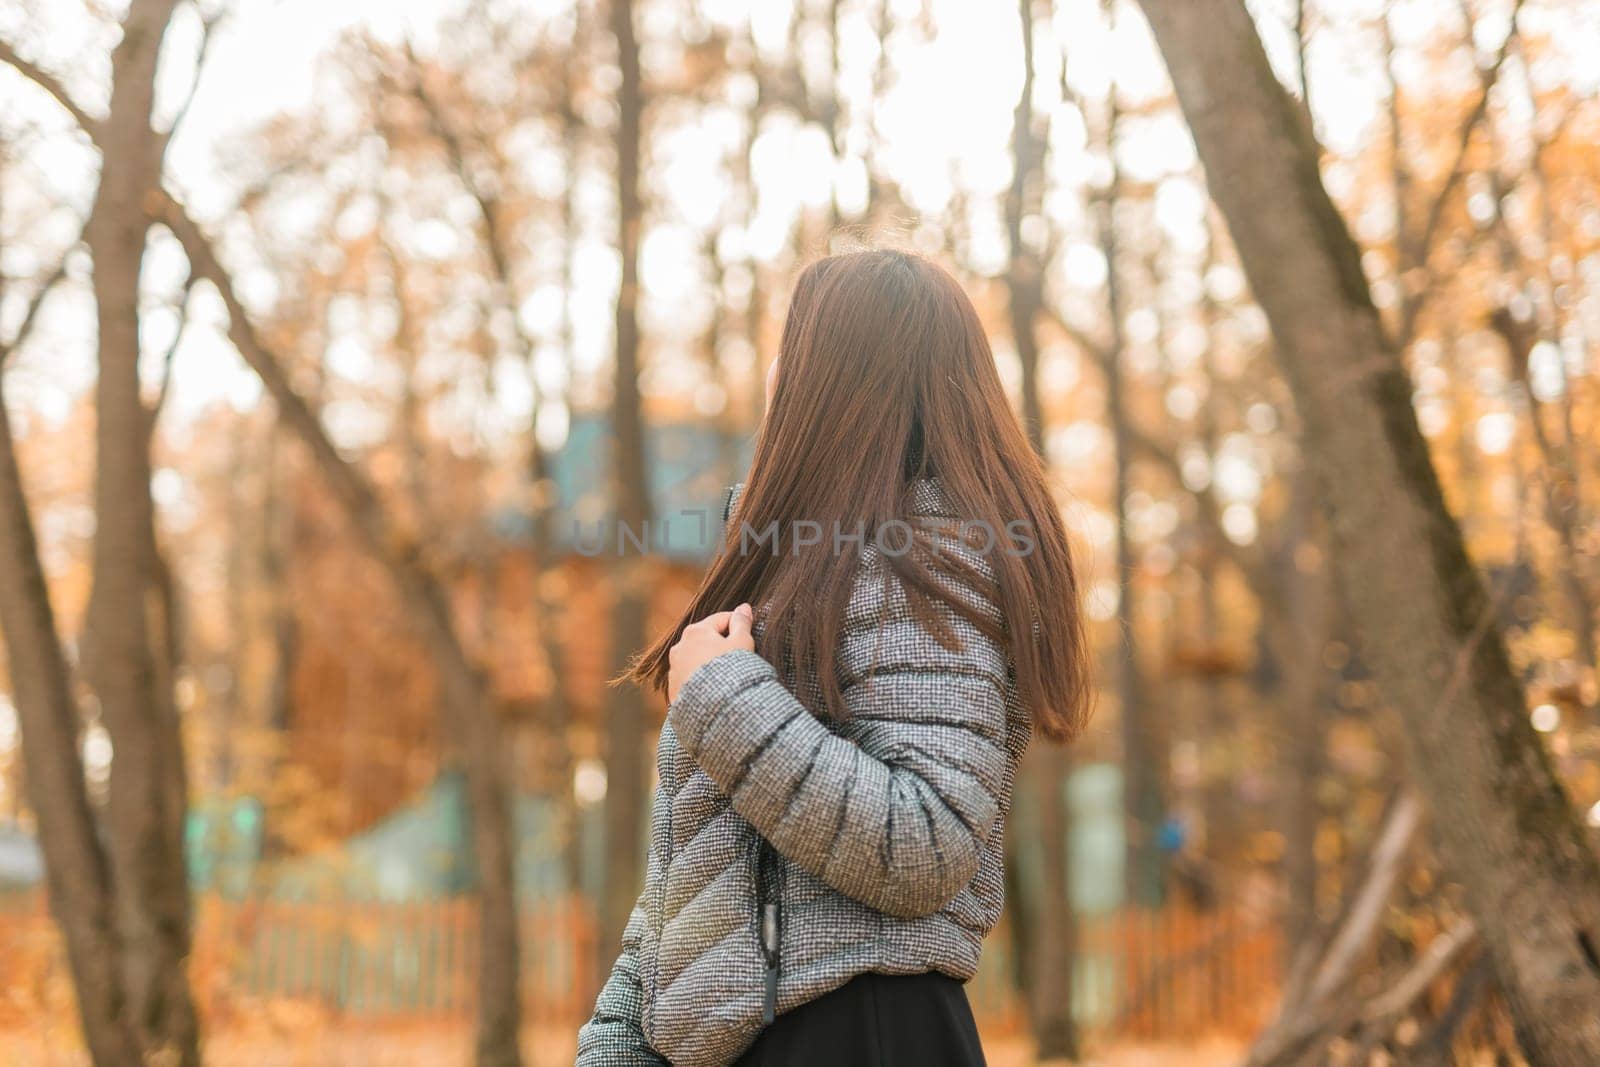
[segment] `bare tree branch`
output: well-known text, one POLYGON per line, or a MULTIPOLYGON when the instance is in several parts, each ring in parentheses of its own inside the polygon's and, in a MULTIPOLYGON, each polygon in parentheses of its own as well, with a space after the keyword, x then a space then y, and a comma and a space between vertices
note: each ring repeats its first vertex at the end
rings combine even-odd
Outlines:
MULTIPOLYGON (((280 422, 306 445, 339 505, 371 555, 386 570, 428 644, 438 666, 443 691, 439 706, 444 727, 463 747, 484 918, 479 929, 479 988, 485 990, 479 1008, 480 1049, 503 1032, 516 1035, 519 940, 516 924, 514 861, 511 849, 511 814, 503 738, 486 678, 462 642, 444 586, 426 546, 394 522, 370 478, 340 454, 317 413, 291 383, 286 364, 257 331, 211 241, 179 201, 160 192, 151 211, 182 244, 193 276, 210 282, 223 301, 229 315, 228 336, 276 403, 280 422)), ((520 1063, 514 1052, 490 1057, 480 1055, 480 1062, 520 1063)))
POLYGON ((1415 251, 1419 263, 1426 259, 1440 224, 1446 203, 1465 176, 1467 156, 1472 138, 1486 116, 1491 96, 1518 33, 1517 20, 1525 0, 1515 0, 1507 33, 1489 66, 1480 70, 1480 90, 1473 108, 1461 125, 1456 140, 1456 155, 1443 183, 1431 201, 1422 231, 1417 240, 1415 251))
MULTIPOLYGON (((1216 543, 1222 547, 1223 553, 1241 573, 1257 596, 1268 602, 1276 602, 1279 584, 1259 552, 1238 544, 1226 536, 1222 523, 1221 508, 1213 493, 1208 490, 1193 493, 1201 523, 1217 534, 1216 543)), ((1126 428, 1128 442, 1137 455, 1161 468, 1180 486, 1185 486, 1181 461, 1175 449, 1139 425, 1129 422, 1126 428)), ((1110 374, 1110 348, 1068 320, 1047 300, 1040 309, 1048 320, 1065 334, 1090 359, 1103 375, 1110 374)))
POLYGON ((502 306, 510 312, 510 320, 523 360, 531 365, 538 346, 535 338, 528 334, 521 316, 516 314, 517 296, 514 286, 512 243, 500 197, 494 189, 488 188, 472 167, 465 138, 446 113, 441 101, 427 87, 421 62, 408 40, 403 48, 409 65, 409 83, 401 88, 414 98, 425 114, 429 131, 441 145, 458 180, 476 205, 484 224, 486 249, 502 306))
POLYGON ((1363 1014, 1369 1022, 1384 1019, 1392 1019, 1410 1007, 1444 971, 1450 964, 1475 943, 1477 936, 1476 926, 1470 918, 1461 918, 1447 930, 1434 938, 1401 980, 1369 1004, 1363 1014))
POLYGON ((1362 1011, 1356 1052, 1349 1060, 1354 1063, 1370 1062, 1371 1054, 1394 1032, 1395 1025, 1451 966, 1478 945, 1477 929, 1471 918, 1463 918, 1434 938, 1406 972, 1388 989, 1368 1002, 1362 1011))
POLYGON ((191 84, 185 97, 174 116, 168 129, 160 135, 160 150, 163 156, 186 118, 198 93, 217 28, 231 16, 234 9, 230 7, 222 7, 209 14, 199 12, 202 23, 202 34, 195 61, 191 84))
POLYGON ((82 241, 81 227, 79 236, 68 246, 51 272, 40 285, 31 298, 16 332, 10 339, 0 343, 0 367, 3 367, 12 354, 26 343, 35 327, 40 310, 57 285, 66 279, 66 262, 71 253, 82 241))
POLYGON ((1394 339, 1382 328, 1357 243, 1321 180, 1315 147, 1292 100, 1278 83, 1249 11, 1238 0, 1140 0, 1189 124, 1213 199, 1229 225, 1240 263, 1271 328, 1323 498, 1332 515, 1333 555, 1349 617, 1385 703, 1395 708, 1408 749, 1407 765, 1432 810, 1440 861, 1460 884, 1471 916, 1481 928, 1524 1053, 1533 1062, 1600 1063, 1600 975, 1591 946, 1600 943, 1600 868, 1574 807, 1528 719, 1526 689, 1494 620, 1490 594, 1448 505, 1413 406, 1413 389, 1394 339))
POLYGON ((92 140, 98 143, 102 127, 101 121, 88 113, 66 89, 63 83, 54 75, 19 54, 11 43, 0 38, 0 62, 7 64, 48 93, 77 123, 92 140))
POLYGON ((175 333, 163 357, 162 364, 163 370, 157 394, 149 407, 149 421, 152 432, 168 398, 173 378, 173 364, 189 322, 189 302, 195 285, 199 279, 192 274, 185 283, 178 305, 179 319, 175 333))
POLYGON ((1316 1058, 1319 1045, 1343 1034, 1353 1038, 1358 1050, 1348 1058, 1350 1063, 1367 1063, 1375 1047, 1393 1032, 1394 1025, 1449 968, 1478 944, 1478 928, 1470 918, 1463 918, 1436 936, 1398 977, 1384 983, 1380 992, 1364 1000, 1337 999, 1308 1009, 1270 1052, 1259 1043, 1247 1063, 1261 1067, 1289 1067, 1307 1062, 1322 1062, 1316 1058))
POLYGON ((1329 946, 1310 984, 1306 999, 1314 1006, 1330 996, 1348 981, 1362 952, 1377 930, 1384 911, 1403 869, 1403 861, 1423 821, 1425 807, 1419 793, 1407 788, 1391 810, 1374 846, 1370 871, 1353 900, 1348 919, 1329 946))
POLYGON ((1314 126, 1314 116, 1309 79, 1308 58, 1308 49, 1310 33, 1310 13, 1307 0, 1295 0, 1292 24, 1296 49, 1296 72, 1301 106, 1304 110, 1308 124, 1314 126))
POLYGON ((1042 309, 1050 322, 1065 335, 1070 341, 1099 366, 1103 368, 1107 365, 1110 357, 1110 344, 1105 340, 1090 333, 1088 329, 1068 320, 1063 312, 1051 303, 1042 309))
POLYGON ((1436 1017, 1421 1038, 1412 1045, 1409 1058, 1418 1067, 1441 1067, 1452 1062, 1451 1047, 1455 1036, 1470 1017, 1493 978, 1493 969, 1487 957, 1480 953, 1465 969, 1456 982, 1449 1001, 1442 1013, 1436 1017))
POLYGON ((1293 1062, 1308 1042, 1345 1017, 1335 1006, 1332 995, 1344 987, 1353 975, 1354 968, 1376 931, 1404 866, 1403 861, 1422 821, 1425 806, 1416 791, 1406 788, 1389 809, 1372 849, 1365 874, 1331 941, 1322 949, 1303 993, 1286 999, 1275 1022, 1257 1037, 1248 1055, 1247 1067, 1264 1067, 1293 1062))
POLYGON ((1405 273, 1411 263, 1409 202, 1413 179, 1403 148, 1404 129, 1400 101, 1400 88, 1395 61, 1396 48, 1391 20, 1391 8, 1386 5, 1380 14, 1378 22, 1382 44, 1382 66, 1387 92, 1388 144, 1391 193, 1393 200, 1396 266, 1397 275, 1405 273))
MULTIPOLYGON (((1510 17, 1510 27, 1489 66, 1479 68, 1480 89, 1474 105, 1458 129, 1454 159, 1445 179, 1433 196, 1426 211, 1422 228, 1414 239, 1403 233, 1400 237, 1400 258, 1398 266, 1404 292, 1403 276, 1411 269, 1425 269, 1442 222, 1446 206, 1465 177, 1467 159, 1474 136, 1487 115, 1491 97, 1510 51, 1518 37, 1518 19, 1525 0, 1515 0, 1510 17)), ((1417 320, 1433 291, 1433 286, 1423 286, 1415 295, 1404 300, 1398 339, 1403 348, 1414 338, 1417 320)), ((1473 21, 1470 9, 1462 3, 1463 17, 1467 20, 1469 40, 1472 33, 1473 21)))

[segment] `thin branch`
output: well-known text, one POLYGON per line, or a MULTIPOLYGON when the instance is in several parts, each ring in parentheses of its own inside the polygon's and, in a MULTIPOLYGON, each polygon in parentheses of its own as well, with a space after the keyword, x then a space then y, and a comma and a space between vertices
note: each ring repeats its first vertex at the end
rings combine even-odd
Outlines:
MULTIPOLYGON (((1413 241, 1401 234, 1401 259, 1398 265, 1401 277, 1413 268, 1420 269, 1426 266, 1449 200, 1465 177, 1467 160, 1475 133, 1487 115, 1491 97, 1510 51, 1518 36, 1518 20, 1525 0, 1515 0, 1507 32, 1491 63, 1480 70, 1480 91, 1472 109, 1462 123, 1457 135, 1455 156, 1446 177, 1429 204, 1422 230, 1413 241)), ((1430 286, 1419 290, 1415 297, 1405 301, 1398 340, 1404 347, 1413 338, 1418 318, 1432 291, 1430 286)), ((1469 42, 1473 24, 1470 9, 1463 3, 1463 15, 1468 21, 1469 42)))
POLYGON ((198 280, 192 273, 185 283, 178 305, 179 319, 174 336, 163 357, 162 364, 163 370, 157 394, 149 408, 149 427, 152 432, 169 395, 173 378, 173 367, 176 355, 188 326, 190 297, 198 280))
POLYGON ((160 151, 163 157, 188 114, 198 93, 217 28, 232 14, 233 8, 224 7, 208 15, 201 13, 202 33, 194 65, 194 72, 186 96, 176 112, 168 129, 160 135, 160 151))
MULTIPOLYGON (((231 273, 223 266, 209 238, 178 200, 164 190, 155 193, 152 216, 168 228, 188 256, 192 278, 209 281, 224 303, 229 316, 228 336, 244 361, 253 369, 278 407, 279 420, 305 443, 372 552, 399 577, 403 592, 432 599, 437 595, 423 547, 391 524, 372 483, 339 453, 312 406, 294 389, 285 364, 261 337, 239 296, 231 273)), ((448 626, 442 615, 428 618, 443 633, 448 626)))
POLYGON ((1382 67, 1387 90, 1388 146, 1394 217, 1396 268, 1397 275, 1403 275, 1410 265, 1411 253, 1409 242, 1410 218, 1408 210, 1412 176, 1403 152, 1404 133, 1400 102, 1400 87, 1395 65, 1395 43, 1389 9, 1387 5, 1378 19, 1384 53, 1382 67))
POLYGON ((1361 1037, 1350 1063, 1365 1063, 1384 1040, 1393 1033, 1395 1025, 1450 967, 1479 944, 1478 931, 1471 918, 1462 918, 1445 931, 1434 937, 1427 947, 1393 986, 1371 1000, 1362 1010, 1360 1028, 1361 1037))
POLYGON ((517 310, 518 299, 512 250, 514 242, 500 196, 474 173, 465 139, 456 125, 451 122, 440 100, 427 88, 424 67, 408 39, 403 46, 409 69, 409 85, 396 87, 410 93, 423 110, 429 131, 442 147, 456 178, 477 206, 484 230, 484 244, 500 305, 507 312, 520 357, 529 370, 535 421, 542 404, 541 391, 532 370, 540 347, 538 339, 530 334, 517 310))
POLYGON ((0 39, 0 61, 9 65, 52 97, 76 122, 92 141, 99 142, 102 126, 101 121, 88 113, 76 100, 57 77, 19 54, 10 42, 0 39))
MULTIPOLYGON (((1258 553, 1236 543, 1226 535, 1222 522, 1220 505, 1211 491, 1193 492, 1202 524, 1219 535, 1217 541, 1225 555, 1243 575, 1253 591, 1265 602, 1277 602, 1278 584, 1258 553)), ((1135 454, 1163 469, 1180 486, 1185 485, 1181 462, 1174 448, 1131 421, 1125 428, 1128 443, 1135 454)), ((1065 319, 1059 309, 1046 300, 1040 309, 1049 321, 1062 331, 1095 365, 1103 376, 1111 373, 1111 348, 1065 319)))
POLYGON ((1363 1013, 1368 1022, 1397 1016, 1415 1002, 1455 959, 1475 942, 1478 932, 1471 918, 1462 918, 1443 933, 1435 937, 1405 976, 1391 988, 1371 1002, 1363 1013))
POLYGON ((1450 1001, 1426 1032, 1412 1047, 1412 1061, 1417 1064, 1450 1063, 1450 1050, 1454 1038, 1468 1018, 1493 979, 1493 967, 1487 956, 1479 954, 1466 968, 1456 983, 1450 1001))
MULTIPOLYGON (((487 249, 498 284, 504 288, 503 301, 514 309, 515 294, 512 288, 512 266, 501 201, 496 191, 486 187, 474 171, 468 155, 467 144, 460 131, 450 120, 438 98, 428 89, 421 61, 407 39, 403 48, 409 65, 409 85, 400 88, 409 93, 423 109, 429 130, 441 145, 458 180, 477 206, 485 228, 487 249)), ((523 335, 519 316, 512 317, 526 354, 530 354, 537 349, 532 339, 523 335)))
POLYGON ((81 227, 80 233, 66 249, 51 272, 35 292, 30 300, 21 322, 12 338, 0 344, 0 368, 4 365, 13 353, 25 344, 36 324, 40 310, 57 285, 67 278, 67 260, 71 253, 82 241, 81 227))
POLYGON ((1314 125, 1308 65, 1308 49, 1310 30, 1310 13, 1308 9, 1308 0, 1296 0, 1294 9, 1293 28, 1296 45, 1296 57, 1297 75, 1301 106, 1304 110, 1308 123, 1314 125))
MULTIPOLYGON (((1338 942, 1347 940, 1358 949, 1367 938, 1344 937, 1344 932, 1373 915, 1373 908, 1353 907, 1341 924, 1341 933, 1325 955, 1312 991, 1294 1010, 1292 1016, 1282 1017, 1256 1040, 1247 1060, 1247 1067, 1277 1067, 1294 1062, 1302 1051, 1330 1029, 1347 1027, 1353 1022, 1381 1017, 1392 1002, 1380 997, 1357 1010, 1331 996, 1345 980, 1339 974, 1325 976, 1338 942)), ((1502 583, 1484 605, 1454 660, 1449 677, 1434 706, 1433 717, 1454 701, 1461 687, 1470 683, 1471 662, 1483 640, 1489 635, 1511 585, 1502 583)), ((1385 866, 1398 875, 1397 864, 1383 862, 1386 843, 1399 846, 1401 856, 1417 827, 1406 828, 1405 821, 1422 818, 1421 798, 1408 790, 1407 796, 1391 811, 1374 851, 1374 861, 1366 879, 1369 887, 1381 874, 1390 888, 1384 888, 1378 903, 1385 903, 1394 879, 1385 866), (1417 810, 1412 813, 1401 810, 1413 802, 1417 810)), ((1434 945, 1416 967, 1429 963, 1434 945)), ((1475 935, 1470 923, 1456 931, 1475 935)), ((1353 964, 1356 956, 1345 952, 1348 964, 1353 964)))
POLYGON ((1474 134, 1486 116, 1491 95, 1518 34, 1517 20, 1525 0, 1516 0, 1512 10, 1510 26, 1490 65, 1480 71, 1480 91, 1473 108, 1461 125, 1457 138, 1456 156, 1444 181, 1431 202, 1423 229, 1415 245, 1416 263, 1426 260, 1441 221, 1446 203, 1465 176, 1466 160, 1474 134))
POLYGON ((1049 321, 1098 366, 1103 369, 1107 367, 1111 358, 1111 345, 1106 341, 1094 336, 1086 329, 1068 320, 1060 309, 1047 303, 1042 309, 1049 321))
POLYGON ((1344 924, 1327 950, 1310 986, 1306 1002, 1316 1006, 1341 988, 1353 973, 1355 964, 1377 930, 1395 885, 1404 869, 1403 861, 1422 823, 1425 808, 1419 793, 1408 787, 1391 810, 1374 848, 1370 873, 1361 887, 1344 924))
POLYGON ((1422 821, 1425 807, 1415 790, 1407 787, 1390 807, 1371 850, 1369 862, 1353 900, 1339 921, 1332 940, 1318 951, 1306 991, 1281 1006, 1276 1021, 1257 1037, 1246 1059, 1247 1067, 1266 1067, 1294 1062, 1306 1046, 1333 1025, 1344 1025, 1348 1019, 1341 1006, 1346 1002, 1332 996, 1351 979, 1354 968, 1377 931, 1397 880, 1404 869, 1404 859, 1422 821))

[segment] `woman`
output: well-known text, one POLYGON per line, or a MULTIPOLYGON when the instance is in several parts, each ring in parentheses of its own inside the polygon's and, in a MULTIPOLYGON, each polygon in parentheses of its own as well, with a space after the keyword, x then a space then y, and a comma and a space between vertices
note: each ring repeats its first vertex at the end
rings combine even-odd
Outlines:
POLYGON ((917 255, 881 249, 822 258, 799 275, 768 387, 768 408, 748 478, 726 496, 723 548, 680 621, 637 660, 626 678, 666 690, 669 705, 659 744, 646 883, 625 929, 621 954, 579 1039, 579 1067, 644 1064, 956 1065, 984 1062, 962 983, 975 973, 983 939, 1001 914, 1004 835, 1016 765, 1035 726, 1056 741, 1074 737, 1086 716, 1086 670, 1076 580, 1065 531, 1041 464, 1008 404, 975 307, 949 273, 917 255))

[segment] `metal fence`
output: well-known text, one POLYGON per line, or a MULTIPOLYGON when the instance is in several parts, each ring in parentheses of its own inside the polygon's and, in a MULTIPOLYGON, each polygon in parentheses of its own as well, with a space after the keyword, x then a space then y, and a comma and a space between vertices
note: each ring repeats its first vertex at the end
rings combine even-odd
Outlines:
MULTIPOLYGON (((370 1022, 465 1018, 472 1012, 478 953, 476 901, 468 896, 412 903, 243 901, 203 896, 197 902, 192 976, 202 1011, 237 1011, 265 1001, 295 1001, 335 1016, 370 1022)), ((1278 991, 1279 938, 1274 924, 1241 912, 1171 907, 1157 911, 1126 910, 1079 921, 1073 1009, 1090 1040, 1185 1040, 1209 1034, 1248 1034, 1260 1026, 1278 991)), ((596 921, 591 903, 576 897, 532 903, 522 914, 523 993, 528 1021, 575 1025, 589 1013, 597 983, 596 921)), ((31 999, 61 1001, 67 980, 59 939, 40 892, 0 897, 0 1019, 8 1008, 26 1015, 31 999)), ((1002 1034, 1026 1027, 1026 1008, 1012 978, 1011 943, 1003 926, 990 937, 982 967, 967 990, 985 1032, 1002 1034)))

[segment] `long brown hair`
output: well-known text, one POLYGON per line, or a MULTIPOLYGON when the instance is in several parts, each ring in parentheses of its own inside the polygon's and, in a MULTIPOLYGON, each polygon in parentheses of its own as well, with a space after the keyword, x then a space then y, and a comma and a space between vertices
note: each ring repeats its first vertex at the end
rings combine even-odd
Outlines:
POLYGON ((834 660, 859 553, 839 550, 831 531, 865 531, 868 543, 885 522, 906 520, 909 488, 917 479, 934 476, 951 510, 990 540, 993 576, 982 579, 1003 621, 996 622, 935 579, 935 570, 962 569, 959 555, 934 551, 894 551, 883 554, 937 637, 942 632, 926 599, 936 597, 1009 649, 1019 691, 1040 732, 1058 741, 1078 734, 1088 716, 1089 686, 1079 587, 1061 514, 1047 487, 1045 471, 1007 400, 978 312, 956 279, 929 259, 899 250, 875 249, 825 257, 808 264, 797 279, 780 345, 775 389, 724 546, 683 615, 618 678, 664 690, 670 649, 690 622, 749 601, 762 623, 759 650, 787 679, 813 671, 829 715, 846 715, 834 660), (741 530, 766 531, 775 525, 780 541, 771 551, 736 551, 741 530), (1002 551, 1003 532, 1025 523, 1028 551, 1002 551), (790 533, 803 523, 823 523, 821 543, 804 545, 790 533))

